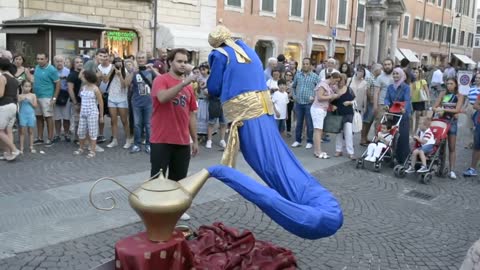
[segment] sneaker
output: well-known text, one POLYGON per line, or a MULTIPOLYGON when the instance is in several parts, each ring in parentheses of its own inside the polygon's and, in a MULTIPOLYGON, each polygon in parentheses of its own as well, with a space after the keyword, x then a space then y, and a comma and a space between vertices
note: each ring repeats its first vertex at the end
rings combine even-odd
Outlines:
POLYGON ((118 146, 118 142, 116 138, 114 138, 111 143, 107 145, 107 148, 112 148, 118 146))
POLYGON ((454 171, 450 171, 449 176, 449 178, 453 179, 457 179, 457 177, 454 171))
POLYGON ((300 143, 296 141, 290 146, 293 147, 297 147, 301 146, 301 143, 300 143))
POLYGON ((226 148, 226 144, 225 140, 221 140, 219 143, 219 144, 222 148, 226 148))
POLYGON ((19 155, 21 154, 21 150, 20 152, 17 148, 17 150, 13 152, 9 155, 6 156, 6 160, 8 161, 12 161, 16 159, 18 156, 19 155))
POLYGON ((104 152, 105 150, 101 147, 98 145, 96 145, 95 152, 104 152))
POLYGON ((330 140, 328 136, 324 136, 321 140, 322 143, 326 143, 330 142, 330 140))
POLYGON ((73 142, 74 144, 79 145, 79 140, 77 139, 76 138, 73 142))
POLYGON ((61 138, 60 140, 60 136, 54 136, 52 140, 52 143, 56 143, 60 142, 61 138))
POLYGON ((151 150, 150 145, 145 145, 145 152, 149 154, 151 150))
POLYGON ((473 168, 468 168, 463 174, 464 177, 473 177, 478 175, 476 170, 473 168))
POLYGON ((47 140, 46 144, 45 142, 45 147, 50 147, 54 145, 54 141, 52 140, 47 140))
POLYGON ((135 145, 133 145, 130 150, 130 153, 137 153, 141 151, 141 148, 139 146, 135 145))
POLYGON ((429 172, 429 170, 426 166, 422 166, 418 171, 417 169, 417 173, 422 173, 429 172))
POLYGON ((71 140, 70 136, 66 135, 64 137, 66 143, 67 141, 67 143, 71 142, 71 140))
POLYGON ((0 156, 0 160, 6 160, 6 154, 5 153, 1 153, 0 156))
POLYGON ((106 140, 104 136, 102 135, 101 135, 97 137, 97 144, 100 143, 104 143, 106 140))
POLYGON ((44 144, 44 140, 42 139, 38 139, 38 138, 34 141, 34 145, 37 145, 44 144))
POLYGON ((414 173, 415 171, 415 170, 412 166, 408 166, 410 167, 404 172, 409 173, 414 173))
POLYGON ((181 217, 180 216, 180 220, 185 221, 187 221, 191 219, 191 218, 187 213, 183 213, 181 217))
POLYGON ((310 143, 307 143, 305 147, 306 149, 310 149, 314 146, 310 143))
POLYGON ((213 148, 212 147, 212 141, 211 140, 207 140, 205 147, 209 149, 213 148))
POLYGON ((126 142, 123 147, 125 149, 129 149, 131 147, 132 143, 131 144, 130 139, 127 139, 126 142))

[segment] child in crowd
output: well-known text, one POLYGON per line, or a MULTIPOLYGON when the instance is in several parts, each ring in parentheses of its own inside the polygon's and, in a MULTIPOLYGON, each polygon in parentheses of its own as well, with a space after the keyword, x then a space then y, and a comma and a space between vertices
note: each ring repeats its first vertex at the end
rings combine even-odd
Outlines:
POLYGON ((274 105, 275 116, 274 117, 277 123, 280 133, 285 137, 285 131, 287 115, 287 105, 289 101, 287 90, 287 85, 286 80, 282 79, 278 79, 278 90, 280 91, 275 91, 272 96, 272 101, 274 105))
POLYGON ((376 162, 376 161, 380 156, 382 152, 387 146, 393 138, 392 134, 390 133, 391 125, 385 123, 381 125, 381 129, 378 133, 377 135, 376 142, 373 142, 368 145, 367 151, 367 155, 365 158, 366 161, 372 162, 376 162))
POLYGON ((27 80, 22 80, 21 87, 22 93, 18 96, 19 110, 20 139, 20 150, 22 154, 24 150, 24 146, 25 136, 28 132, 30 147, 30 153, 37 153, 33 146, 34 138, 34 129, 36 126, 36 122, 35 109, 37 106, 37 100, 36 95, 32 93, 32 83, 27 80))
POLYGON ((426 163, 426 155, 430 154, 434 150, 435 140, 434 135, 430 128, 430 124, 431 122, 430 118, 426 117, 422 117, 420 121, 421 123, 418 130, 417 135, 413 136, 414 140, 419 147, 418 147, 412 152, 411 163, 409 167, 406 171, 407 173, 411 173, 415 172, 415 165, 419 156, 422 164, 420 169, 416 172, 421 173, 428 172, 429 170, 426 163))
POLYGON ((80 142, 79 149, 74 152, 74 155, 79 155, 83 154, 87 130, 90 138, 90 150, 87 156, 89 158, 95 157, 96 141, 98 134, 98 125, 104 121, 103 116, 104 109, 101 91, 96 84, 97 80, 97 75, 93 72, 88 70, 84 70, 82 80, 84 84, 80 92, 81 102, 79 126, 78 127, 78 135, 80 142))

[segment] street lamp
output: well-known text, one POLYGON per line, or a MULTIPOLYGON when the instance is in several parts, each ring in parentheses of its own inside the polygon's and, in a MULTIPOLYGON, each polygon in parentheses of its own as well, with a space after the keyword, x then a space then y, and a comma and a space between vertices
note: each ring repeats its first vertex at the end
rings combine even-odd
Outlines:
MULTIPOLYGON (((453 37, 454 30, 453 27, 453 22, 455 18, 461 18, 460 12, 455 15, 455 17, 452 16, 450 28, 451 34, 450 39, 448 43, 448 61, 450 64, 451 60, 451 45, 453 37)), ((459 28, 459 32, 458 34, 460 37, 460 32, 461 30, 459 28)), ((460 23, 460 27, 461 27, 461 21, 460 23)))

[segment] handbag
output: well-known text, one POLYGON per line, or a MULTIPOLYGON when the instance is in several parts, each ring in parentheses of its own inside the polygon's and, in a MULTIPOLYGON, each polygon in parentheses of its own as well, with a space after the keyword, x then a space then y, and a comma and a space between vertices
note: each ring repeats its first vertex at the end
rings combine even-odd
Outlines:
POLYGON ((327 112, 327 114, 324 120, 323 131, 325 133, 330 133, 337 134, 341 132, 343 128, 343 116, 338 114, 337 112, 327 112))
POLYGON ((61 106, 65 106, 67 103, 70 97, 68 91, 61 90, 58 95, 55 104, 61 106))
POLYGON ((429 99, 427 94, 425 90, 423 89, 421 89, 420 92, 420 101, 428 101, 429 99))
POLYGON ((353 105, 354 113, 352 124, 352 129, 353 133, 357 133, 361 132, 363 125, 363 121, 362 116, 359 110, 358 110, 356 101, 353 101, 353 105))

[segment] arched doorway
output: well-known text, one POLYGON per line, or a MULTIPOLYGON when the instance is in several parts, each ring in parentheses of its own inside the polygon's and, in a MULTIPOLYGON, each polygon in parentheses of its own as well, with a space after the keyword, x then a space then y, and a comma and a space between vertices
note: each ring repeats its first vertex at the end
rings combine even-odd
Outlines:
POLYGON ((266 40, 258 40, 255 46, 255 51, 259 57, 265 68, 268 58, 273 57, 274 45, 272 41, 266 40))

